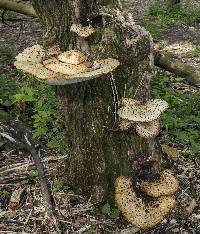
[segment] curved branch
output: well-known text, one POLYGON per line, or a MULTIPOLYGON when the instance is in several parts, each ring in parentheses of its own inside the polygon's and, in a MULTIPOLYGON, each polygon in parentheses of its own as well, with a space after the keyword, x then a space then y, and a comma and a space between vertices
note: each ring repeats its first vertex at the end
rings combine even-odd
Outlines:
POLYGON ((7 0, 1 0, 0 3, 0 8, 7 10, 15 11, 16 12, 30 16, 35 17, 37 17, 36 13, 32 5, 30 4, 18 3, 13 1, 7 0))

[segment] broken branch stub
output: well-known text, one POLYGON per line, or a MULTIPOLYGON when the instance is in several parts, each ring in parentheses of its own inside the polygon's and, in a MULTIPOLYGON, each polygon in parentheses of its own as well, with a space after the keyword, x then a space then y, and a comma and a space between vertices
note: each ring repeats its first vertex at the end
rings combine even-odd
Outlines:
POLYGON ((176 202, 174 198, 171 196, 162 196, 156 199, 155 199, 148 203, 146 203, 141 199, 143 198, 138 197, 132 188, 132 184, 130 179, 126 177, 121 176, 116 179, 115 186, 115 197, 116 203, 119 209, 125 217, 127 221, 139 228, 144 229, 152 228, 153 227, 162 221, 169 212, 176 206, 176 202))
POLYGON ((118 60, 110 58, 94 61, 91 66, 83 63, 78 65, 69 64, 61 62, 54 57, 49 57, 48 56, 49 61, 46 61, 46 53, 49 56, 49 50, 44 50, 43 46, 37 45, 31 47, 26 49, 16 57, 16 60, 14 64, 17 68, 23 71, 33 75, 39 80, 45 83, 52 85, 63 85, 81 82, 93 79, 107 74, 117 68, 120 64, 118 60))

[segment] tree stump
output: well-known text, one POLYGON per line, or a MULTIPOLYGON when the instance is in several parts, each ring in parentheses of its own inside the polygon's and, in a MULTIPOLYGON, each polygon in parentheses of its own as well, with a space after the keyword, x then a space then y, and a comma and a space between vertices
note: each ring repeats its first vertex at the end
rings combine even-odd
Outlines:
MULTIPOLYGON (((105 9, 100 7, 93 0, 81 1, 68 1, 62 0, 49 2, 40 0, 34 0, 33 5, 39 17, 43 23, 49 36, 48 41, 58 40, 63 49, 77 48, 77 39, 69 29, 75 13, 81 16, 78 22, 85 25, 90 24, 95 28, 95 33, 87 41, 91 60, 110 58, 118 59, 121 65, 113 72, 101 77, 91 80, 69 85, 57 86, 57 92, 60 102, 60 109, 63 115, 67 132, 70 151, 70 156, 66 166, 65 178, 67 183, 73 186, 74 191, 83 193, 91 196, 93 200, 100 202, 104 199, 113 199, 115 179, 120 175, 132 176, 136 174, 139 165, 143 165, 146 161, 156 161, 159 153, 156 148, 154 140, 146 140, 138 136, 132 128, 125 131, 120 130, 119 125, 119 119, 117 113, 120 103, 121 97, 132 98, 145 102, 150 98, 150 85, 154 74, 153 45, 151 37, 145 29, 137 25, 128 17, 123 16, 119 11, 105 9), (76 8, 72 7, 77 5, 80 11, 77 13, 76 8), (74 12, 73 17, 68 12, 74 12)), ((150 171, 154 170, 152 166, 150 171)))

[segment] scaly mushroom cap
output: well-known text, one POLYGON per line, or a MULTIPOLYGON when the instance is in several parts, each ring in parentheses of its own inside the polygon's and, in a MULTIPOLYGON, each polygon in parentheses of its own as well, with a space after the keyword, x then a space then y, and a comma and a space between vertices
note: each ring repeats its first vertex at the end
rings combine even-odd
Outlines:
MULTIPOLYGON (((41 47, 43 46, 36 45, 25 50, 16 57, 15 66, 25 72, 29 73, 33 75, 38 79, 48 84, 55 85, 62 85, 80 82, 96 78, 107 74, 117 68, 120 64, 118 60, 110 58, 103 60, 99 60, 98 62, 94 62, 94 65, 88 68, 86 64, 82 66, 77 68, 76 73, 72 75, 69 75, 61 74, 62 70, 66 68, 65 66, 61 65, 61 69, 58 65, 53 65, 57 68, 53 71, 46 67, 51 65, 50 60, 53 64, 57 64, 58 60, 55 58, 48 58, 48 60, 45 60, 46 57, 45 54, 46 51, 41 47)), ((73 69, 70 67, 71 74, 73 69)), ((73 66, 79 66, 78 64, 73 66)))
POLYGON ((179 183, 177 179, 175 178, 170 170, 165 170, 162 174, 159 180, 157 180, 152 182, 148 182, 146 181, 141 183, 140 187, 143 192, 152 197, 156 197, 172 195, 177 191, 179 187, 179 183))
POLYGON ((120 130, 125 131, 132 127, 134 124, 134 122, 130 121, 129 121, 126 119, 120 119, 119 124, 118 125, 120 130))
POLYGON ((136 100, 128 98, 123 98, 121 101, 121 103, 122 107, 118 110, 118 114, 120 118, 127 119, 131 121, 138 122, 149 122, 155 120, 159 118, 162 112, 168 108, 168 105, 166 101, 159 99, 153 99, 148 101, 144 104, 136 100))
POLYGON ((75 65, 78 65, 86 61, 87 60, 87 56, 81 52, 80 51, 72 50, 71 51, 67 51, 63 53, 62 53, 58 56, 58 60, 60 60, 62 62, 75 65))
POLYGON ((147 139, 154 137, 159 133, 160 125, 159 120, 155 120, 150 122, 137 123, 136 126, 136 131, 138 134, 140 136, 147 139))
POLYGON ((41 62, 45 56, 45 50, 39 45, 37 44, 31 47, 26 48, 23 52, 18 54, 15 59, 20 63, 21 61, 21 63, 25 62, 29 62, 33 63, 35 62, 37 63, 38 61, 41 62))
POLYGON ((75 33, 79 36, 84 38, 88 37, 95 32, 95 30, 92 26, 88 26, 84 27, 80 24, 72 24, 71 29, 70 27, 70 31, 74 32, 75 33))
POLYGON ((53 56, 56 56, 62 53, 62 51, 61 51, 58 43, 53 44, 51 47, 49 47, 46 52, 46 57, 50 57, 49 58, 53 56))
POLYGON ((44 66, 48 69, 54 72, 63 74, 71 76, 69 75, 73 75, 78 74, 85 72, 86 72, 90 69, 89 68, 86 63, 84 63, 77 65, 67 63, 63 63, 58 60, 55 58, 53 59, 48 59, 47 61, 43 61, 44 66), (49 62, 50 61, 52 62, 49 62))
POLYGON ((162 220, 176 205, 175 199, 173 197, 169 196, 163 196, 147 204, 144 203, 141 198, 137 197, 136 193, 132 190, 132 184, 130 179, 122 176, 116 179, 115 186, 115 197, 116 203, 119 209, 125 217, 127 221, 139 228, 144 229, 150 228, 153 227, 162 221, 162 220))

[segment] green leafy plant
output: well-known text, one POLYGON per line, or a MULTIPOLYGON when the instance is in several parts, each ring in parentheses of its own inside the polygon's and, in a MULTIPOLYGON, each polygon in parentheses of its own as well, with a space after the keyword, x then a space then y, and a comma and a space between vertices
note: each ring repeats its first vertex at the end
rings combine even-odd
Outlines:
POLYGON ((0 197, 4 199, 10 199, 11 195, 11 193, 4 189, 5 190, 0 191, 0 197))
POLYGON ((38 178, 38 172, 36 171, 31 171, 28 173, 28 177, 32 179, 36 178, 37 176, 38 178))
POLYGON ((152 16, 158 16, 163 15, 167 13, 167 8, 165 4, 154 3, 153 5, 152 3, 149 9, 149 15, 152 16))
POLYGON ((101 209, 102 214, 107 215, 114 219, 117 219, 119 216, 119 210, 115 208, 112 208, 110 204, 108 203, 106 203, 106 205, 105 203, 101 209))
MULTIPOLYGON (((46 85, 40 82, 34 81, 36 80, 29 75, 20 85, 20 92, 15 95, 15 102, 23 102, 28 104, 28 109, 26 114, 26 118, 28 116, 31 121, 33 128, 33 137, 36 138, 46 136, 47 140, 47 146, 53 148, 60 148, 60 150, 66 150, 67 146, 66 137, 66 133, 63 127, 62 119, 58 109, 58 102, 56 97, 54 87, 46 85)), ((24 115, 22 112, 20 115, 23 119, 24 115)))
POLYGON ((32 132, 34 138, 43 138, 48 147, 56 149, 57 152, 63 154, 67 149, 67 145, 65 128, 63 126, 63 121, 58 109, 59 107, 55 92, 55 88, 52 86, 44 84, 38 81, 30 75, 26 75, 16 69, 13 64, 16 53, 15 49, 11 47, 0 47, 0 105, 4 107, 12 115, 16 115, 22 121, 31 126, 33 130, 32 132))
POLYGON ((60 180, 55 180, 53 184, 52 192, 55 193, 59 192, 60 191, 68 192, 70 189, 71 188, 67 185, 66 185, 64 181, 60 180))
POLYGON ((162 4, 155 3, 150 6, 149 13, 144 19, 141 23, 152 35, 154 39, 155 38, 160 35, 161 35, 168 29, 173 26, 178 25, 185 23, 191 25, 195 23, 196 21, 200 19, 200 9, 191 10, 181 7, 181 5, 176 3, 173 7, 169 8, 168 8, 163 4, 162 4))
POLYGON ((165 100, 169 103, 169 108, 162 116, 162 125, 168 132, 171 137, 172 142, 178 142, 182 143, 188 147, 194 154, 200 151, 200 145, 199 141, 200 139, 199 135, 200 125, 200 97, 198 91, 191 93, 191 91, 183 90, 177 88, 177 85, 184 81, 184 79, 179 77, 168 75, 162 74, 158 74, 155 80, 152 93, 155 98, 161 98, 165 100))
POLYGON ((200 55, 200 47, 196 47, 192 52, 190 52, 191 57, 199 57, 200 55))

